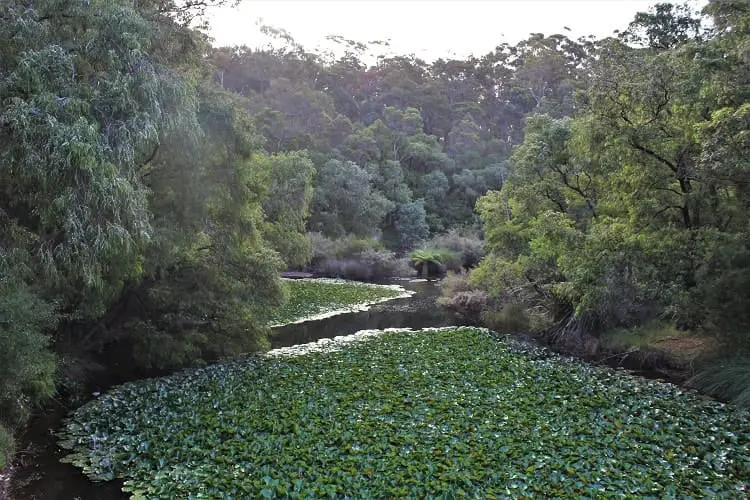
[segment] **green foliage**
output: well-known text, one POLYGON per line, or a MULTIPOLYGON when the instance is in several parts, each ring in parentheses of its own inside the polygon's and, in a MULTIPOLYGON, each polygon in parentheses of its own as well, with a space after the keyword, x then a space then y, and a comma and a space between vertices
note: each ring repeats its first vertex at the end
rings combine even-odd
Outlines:
POLYGON ((411 265, 425 278, 443 274, 448 270, 458 270, 460 266, 459 258, 457 254, 451 250, 443 248, 439 249, 424 248, 415 250, 409 255, 411 265))
MULTIPOLYGON (((479 310, 478 304, 508 302, 490 321, 511 329, 553 324, 557 331, 592 334, 614 327, 627 332, 656 319, 691 330, 719 334, 719 345, 742 356, 748 352, 750 257, 748 244, 750 71, 747 55, 750 12, 742 0, 711 0, 701 19, 687 8, 662 3, 638 15, 621 37, 597 41, 534 34, 512 47, 506 44, 481 57, 426 63, 414 57, 386 57, 369 69, 359 58, 368 47, 348 40, 348 54, 339 60, 306 51, 283 30, 263 29, 287 47, 260 51, 243 48, 211 49, 206 35, 195 29, 201 12, 223 0, 173 2, 7 0, 0 15, 0 404, 0 442, 16 431, 31 407, 53 393, 54 347, 69 366, 81 352, 95 353, 115 338, 132 347, 137 363, 168 368, 267 347, 268 323, 285 297, 277 274, 283 268, 322 264, 332 273, 367 279, 401 273, 397 257, 424 245, 431 235, 475 224, 474 203, 484 225, 487 253, 456 300, 465 309, 479 310), (307 238, 306 230, 318 231, 335 240, 307 238)), ((484 254, 475 239, 448 231, 415 254, 420 269, 470 267, 484 254)))
POLYGON ((731 401, 739 407, 746 409, 750 407, 750 362, 743 360, 733 361, 733 362, 717 364, 705 370, 688 381, 689 385, 723 400, 731 401))
POLYGON ((529 313, 522 305, 512 302, 507 302, 501 306, 500 310, 494 309, 487 309, 481 312, 482 323, 493 329, 500 331, 512 333, 525 333, 534 330, 529 313))
POLYGON ((60 444, 72 451, 66 459, 80 467, 92 479, 124 478, 125 490, 136 496, 264 496, 268 497, 377 496, 577 497, 686 495, 691 496, 736 496, 748 483, 748 415, 670 385, 571 360, 476 328, 450 328, 413 331, 371 332, 343 340, 282 350, 271 356, 245 358, 164 378, 123 385, 78 409, 66 427, 60 444))
POLYGON ((634 347, 641 348, 652 346, 663 340, 677 338, 681 336, 681 332, 675 328, 672 324, 662 321, 657 320, 629 329, 619 329, 607 331, 603 334, 601 339, 605 346, 612 348, 630 348, 634 347))
POLYGON ((462 231, 458 229, 451 229, 448 232, 434 236, 424 244, 426 248, 441 248, 450 250, 456 254, 460 260, 460 265, 465 269, 469 269, 475 267, 484 255, 483 242, 477 235, 469 231, 462 231))
MULTIPOLYGON (((145 259, 146 278, 131 291, 133 300, 141 306, 133 316, 127 319, 127 328, 134 333, 136 361, 147 366, 163 367, 184 365, 210 358, 258 349, 265 345, 266 309, 278 306, 283 298, 277 273, 285 267, 277 252, 270 250, 261 236, 265 225, 263 206, 269 192, 269 170, 276 162, 295 161, 296 157, 271 159, 257 158, 258 139, 249 116, 242 110, 243 99, 208 84, 200 88, 197 120, 200 127, 196 141, 191 147, 185 147, 180 137, 169 136, 152 161, 150 178, 152 191, 151 206, 154 212, 154 238, 145 259)), ((292 206, 288 212, 271 211, 282 231, 294 216, 292 206)))
POLYGON ((635 18, 630 24, 627 31, 622 34, 622 38, 628 42, 635 43, 655 49, 669 49, 680 45, 698 36, 701 22, 690 9, 688 5, 674 5, 670 3, 658 3, 648 12, 640 12, 636 14, 635 18))
POLYGON ((0 26, 0 186, 0 397, 0 425, 11 434, 23 423, 32 405, 41 403, 54 392, 55 357, 50 346, 60 348, 74 338, 99 347, 110 335, 104 315, 117 305, 126 287, 142 278, 145 254, 156 231, 147 182, 149 158, 163 137, 178 131, 186 143, 195 136, 195 86, 193 80, 170 66, 195 64, 188 53, 199 50, 200 38, 168 16, 173 4, 140 6, 122 1, 75 2, 44 0, 30 4, 11 0, 3 3, 0 26), (53 332, 66 342, 53 342, 53 332))
POLYGON ((13 434, 0 422, 0 472, 4 469, 9 462, 11 457, 13 456, 14 448, 13 434))
MULTIPOLYGON (((312 161, 302 152, 273 155, 265 159, 269 164, 265 169, 271 177, 271 182, 264 208, 266 219, 264 226, 264 237, 281 256, 288 267, 300 267, 309 262, 311 257, 311 244, 305 233, 306 226, 313 194, 312 182, 315 171, 312 161)), ((263 161, 258 157, 254 161, 263 161)))
POLYGON ((273 325, 276 326, 303 321, 337 313, 360 310, 367 305, 404 296, 404 291, 400 286, 368 284, 350 281, 319 279, 288 279, 283 282, 287 298, 283 306, 273 311, 270 318, 273 325))
MULTIPOLYGON (((346 57, 333 61, 327 53, 309 52, 282 30, 269 29, 289 46, 261 51, 241 47, 216 49, 210 56, 220 85, 246 96, 259 131, 268 139, 265 147, 269 152, 292 151, 304 148, 324 159, 315 162, 318 167, 333 159, 344 163, 338 166, 349 173, 351 161, 371 174, 370 186, 392 204, 378 226, 390 248, 399 251, 410 250, 393 234, 402 231, 394 225, 398 208, 423 198, 426 209, 426 221, 431 232, 442 232, 455 225, 467 225, 476 221, 472 209, 478 197, 491 188, 499 188, 503 181, 502 167, 513 144, 520 140, 524 115, 543 111, 558 117, 573 113, 573 92, 585 85, 584 63, 592 42, 575 42, 560 35, 535 35, 513 47, 505 45, 482 57, 465 60, 438 60, 431 64, 415 58, 399 56, 380 60, 376 67, 368 67, 360 58, 367 50, 367 44, 332 38, 348 47, 346 57)), ((336 204, 325 203, 325 187, 312 208, 313 229, 335 237, 342 234, 335 218, 336 204)))
POLYGON ((345 258, 358 256, 363 252, 369 250, 379 251, 384 249, 383 245, 377 240, 373 238, 359 238, 352 235, 338 239, 332 239, 319 232, 308 233, 308 236, 312 242, 313 260, 322 260, 328 258, 345 258))
MULTIPOLYGON (((575 118, 555 118, 552 114, 529 117, 525 124, 523 142, 514 148, 508 162, 510 174, 502 190, 489 193, 477 202, 490 252, 471 279, 495 297, 521 304, 531 311, 542 311, 560 334, 591 335, 617 327, 623 332, 657 319, 695 331, 719 334, 722 345, 745 352, 748 346, 746 304, 750 251, 746 221, 749 205, 746 190, 747 168, 746 112, 750 74, 746 55, 747 31, 723 28, 700 34, 701 20, 686 8, 659 3, 650 13, 639 14, 621 39, 606 39, 596 44, 598 59, 591 64, 591 88, 585 92, 584 106, 575 118), (629 47, 623 41, 636 43, 646 47, 629 47)), ((705 11, 736 27, 746 26, 748 12, 720 0, 705 11)))
POLYGON ((207 81, 210 76, 202 59, 207 46, 204 36, 180 23, 187 22, 201 5, 119 1, 65 2, 43 0, 32 5, 6 1, 0 25, 0 49, 4 66, 0 80, 0 181, 5 196, 0 196, 3 252, 19 256, 23 276, 3 277, 2 306, 12 309, 10 329, 2 328, 2 348, 9 358, 2 365, 16 374, 5 378, 13 419, 52 392, 53 357, 49 351, 50 335, 57 324, 55 345, 65 358, 97 351, 114 338, 134 345, 136 361, 148 366, 171 366, 198 362, 201 356, 209 357, 262 347, 265 341, 264 310, 279 304, 282 298, 277 275, 283 264, 262 236, 263 225, 276 225, 268 232, 282 251, 303 261, 306 245, 283 233, 296 222, 296 232, 304 231, 304 213, 310 196, 309 173, 302 184, 297 222, 287 213, 271 212, 274 220, 264 221, 263 205, 270 193, 277 197, 282 172, 274 178, 263 161, 253 162, 264 140, 255 133, 244 100, 207 81))
POLYGON ((418 200, 397 207, 393 217, 394 222, 392 227, 384 236, 386 240, 390 243, 391 247, 399 251, 407 251, 416 247, 424 241, 429 235, 429 227, 426 218, 427 216, 423 200, 418 200))
POLYGON ((310 222, 310 227, 331 237, 340 237, 350 234, 361 236, 376 236, 385 216, 392 208, 392 203, 372 188, 370 174, 354 162, 342 162, 338 160, 329 160, 318 170, 315 193, 312 203, 313 212, 310 222))
POLYGON ((139 276, 138 250, 150 235, 146 190, 139 180, 139 167, 158 140, 159 131, 190 119, 191 87, 166 68, 153 46, 159 36, 157 26, 166 18, 150 23, 128 3, 98 1, 91 3, 48 1, 37 2, 32 9, 16 1, 7 2, 0 33, 4 69, 0 87, 0 150, 0 181, 7 194, 0 203, 0 208, 24 228, 37 235, 35 256, 38 272, 47 285, 47 293, 78 318, 98 317, 117 296, 126 280, 139 276))
POLYGON ((388 250, 377 240, 370 238, 357 238, 353 236, 332 240, 319 233, 309 233, 313 249, 313 254, 310 269, 315 273, 323 276, 367 281, 399 276, 409 276, 413 272, 404 258, 399 258, 392 252, 388 250))
POLYGON ((48 333, 56 326, 59 316, 53 304, 41 298, 33 284, 33 276, 30 266, 31 257, 24 248, 33 240, 27 233, 5 218, 0 208, 0 471, 5 466, 13 451, 13 434, 24 425, 32 408, 43 402, 55 393, 55 357, 50 350, 48 333))
POLYGON ((440 283, 441 295, 437 302, 441 306, 458 314, 468 321, 478 322, 482 315, 490 306, 490 296, 485 292, 470 284, 468 275, 465 271, 457 272, 449 271, 440 283))
POLYGON ((0 325, 0 344, 3 348, 0 352, 0 373, 0 422, 12 428, 22 425, 28 415, 29 405, 40 403, 54 393, 55 358, 49 349, 49 339, 45 334, 55 323, 56 318, 50 305, 42 301, 24 284, 13 280, 12 276, 2 275, 0 281, 0 315, 3 319, 0 325))

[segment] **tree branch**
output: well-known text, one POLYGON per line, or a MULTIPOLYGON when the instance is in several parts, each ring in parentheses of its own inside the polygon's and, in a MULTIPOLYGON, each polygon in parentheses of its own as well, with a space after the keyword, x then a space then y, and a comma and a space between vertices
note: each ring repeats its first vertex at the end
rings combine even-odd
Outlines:
POLYGON ((646 147, 641 145, 634 139, 630 137, 629 142, 632 147, 656 159, 662 163, 670 168, 674 173, 678 173, 678 167, 672 162, 660 155, 654 151, 646 147))

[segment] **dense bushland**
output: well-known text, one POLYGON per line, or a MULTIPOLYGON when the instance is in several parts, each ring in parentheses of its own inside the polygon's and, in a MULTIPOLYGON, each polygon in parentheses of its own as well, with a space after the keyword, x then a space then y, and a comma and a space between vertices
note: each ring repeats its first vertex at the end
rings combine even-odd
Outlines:
MULTIPOLYGON (((526 118, 523 141, 514 148, 508 162, 509 175, 502 189, 490 191, 476 204, 483 223, 489 253, 470 279, 496 300, 523 305, 527 311, 541 312, 554 325, 546 331, 556 341, 579 346, 611 329, 624 331, 659 320, 679 330, 714 336, 723 350, 721 355, 746 359, 750 348, 747 284, 750 279, 748 172, 748 129, 750 114, 750 61, 747 50, 750 39, 750 5, 742 1, 720 0, 710 2, 701 17, 681 7, 661 3, 650 13, 639 14, 622 36, 595 42, 596 58, 587 60, 581 75, 588 83, 571 118, 542 113, 526 118)), ((698 380, 729 395, 730 389, 747 383, 746 371, 729 365, 726 384, 716 380, 719 372, 698 380)))
POLYGON ((283 155, 266 157, 243 98, 212 83, 213 72, 202 54, 210 50, 206 37, 185 25, 199 11, 164 2, 42 0, 33 4, 7 0, 0 11, 0 239, 0 408, 1 464, 9 454, 9 435, 23 424, 30 408, 54 393, 57 367, 52 345, 66 374, 79 373, 82 359, 92 360, 107 342, 120 341, 122 350, 129 346, 136 363, 145 366, 170 367, 256 348, 264 343, 265 311, 281 303, 278 270, 304 250, 287 251, 277 235, 297 232, 306 207, 297 216, 265 210, 264 204, 284 180, 271 168, 284 161, 283 155))
MULTIPOLYGON (((602 40, 538 34, 480 57, 426 62, 414 57, 384 57, 371 67, 361 62, 370 46, 343 39, 340 57, 307 51, 281 30, 262 28, 274 38, 274 49, 214 48, 199 27, 203 8, 223 1, 40 0, 33 3, 2 0, 0 10, 0 467, 9 454, 11 438, 35 405, 102 363, 101 351, 116 342, 120 353, 144 368, 172 368, 266 347, 267 325, 284 300, 278 271, 305 268, 331 276, 375 280, 385 276, 476 269, 443 301, 506 330, 537 329, 573 345, 606 331, 630 330, 657 320, 674 328, 717 337, 724 362, 732 352, 741 367, 748 350, 750 264, 748 178, 750 70, 747 53, 750 9, 744 0, 712 0, 702 15, 664 3, 639 16, 621 36, 602 40), (484 245, 473 233, 482 230, 484 245)), ((746 371, 734 368, 704 382, 725 392, 738 385, 715 380, 724 373, 734 380, 746 371)))
POLYGON ((352 279, 364 281, 376 281, 391 277, 407 277, 412 275, 413 271, 409 266, 406 259, 385 248, 383 244, 374 238, 361 238, 351 235, 337 239, 331 239, 320 233, 309 233, 309 237, 312 247, 312 256, 307 269, 318 275, 326 277, 352 279))

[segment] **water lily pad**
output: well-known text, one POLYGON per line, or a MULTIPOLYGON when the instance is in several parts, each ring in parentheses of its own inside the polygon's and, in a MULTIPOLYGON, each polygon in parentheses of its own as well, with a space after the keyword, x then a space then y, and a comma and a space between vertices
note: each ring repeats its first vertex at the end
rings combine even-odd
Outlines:
POLYGON ((62 434, 66 446, 74 446, 70 460, 93 479, 116 477, 125 479, 125 491, 148 498, 349 497, 610 497, 744 497, 750 476, 750 418, 729 406, 706 400, 672 385, 580 363, 475 327, 417 330, 364 331, 354 335, 269 352, 166 377, 121 385, 75 411, 62 434))
POLYGON ((374 284, 343 280, 321 278, 317 279, 282 279, 283 285, 287 290, 289 298, 285 305, 272 313, 271 326, 276 327, 323 319, 335 315, 368 310, 371 305, 399 298, 409 297, 415 293, 397 285, 388 285, 374 284))

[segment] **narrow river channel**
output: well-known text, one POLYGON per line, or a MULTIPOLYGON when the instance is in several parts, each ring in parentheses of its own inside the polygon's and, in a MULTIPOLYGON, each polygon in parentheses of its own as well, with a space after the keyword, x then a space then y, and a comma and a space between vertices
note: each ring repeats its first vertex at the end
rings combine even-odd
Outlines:
MULTIPOLYGON (((20 445, 21 464, 14 473, 14 490, 12 500, 112 500, 128 498, 121 490, 121 481, 96 483, 89 480, 74 466, 58 461, 66 453, 57 447, 54 435, 71 409, 58 403, 34 418, 20 445)), ((456 324, 456 319, 434 304, 439 292, 436 282, 419 280, 391 281, 417 293, 412 296, 375 305, 368 311, 338 315, 325 319, 278 328, 274 330, 271 340, 273 348, 302 344, 325 338, 352 334, 362 329, 413 328, 448 326, 456 324)), ((140 378, 137 372, 113 364, 117 372, 103 376, 89 388, 89 393, 103 392, 115 385, 140 378)))

